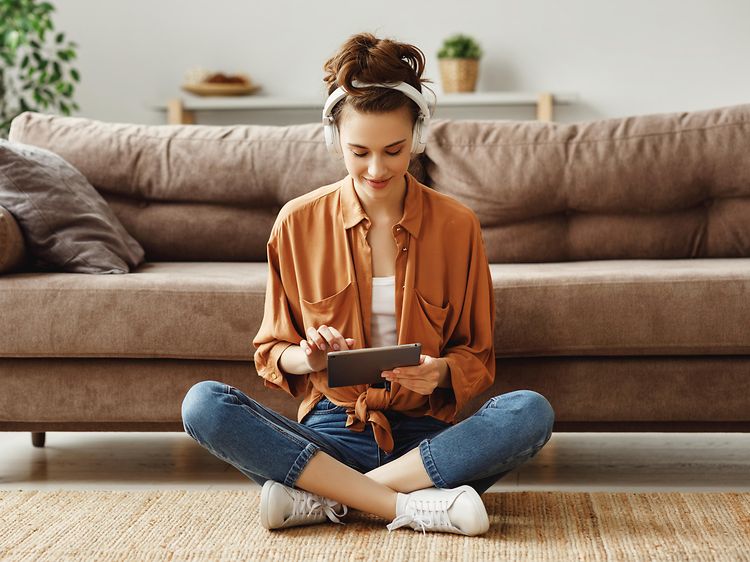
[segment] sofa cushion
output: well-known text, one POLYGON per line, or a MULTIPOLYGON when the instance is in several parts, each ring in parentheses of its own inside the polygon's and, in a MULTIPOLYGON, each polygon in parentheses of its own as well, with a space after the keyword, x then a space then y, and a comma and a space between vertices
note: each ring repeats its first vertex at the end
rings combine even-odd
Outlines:
MULTIPOLYGON (((322 124, 318 122, 283 126, 259 125, 152 125, 112 123, 77 117, 67 117, 27 112, 13 119, 10 134, 11 140, 45 148, 59 154, 81 171, 107 201, 124 226, 142 245, 150 261, 264 261, 271 227, 281 207, 291 199, 343 178, 348 173, 342 161, 332 157, 326 150, 322 124)), ((420 181, 425 178, 420 159, 415 156, 408 170, 420 181)))
POLYGON ((0 203, 16 217, 24 234, 34 269, 86 273, 126 273, 144 260, 144 250, 124 228, 105 201, 80 172, 55 153, 44 149, 24 144, 0 140, 0 203))
POLYGON ((496 313, 495 332, 496 356, 591 355, 670 355, 747 354, 750 350, 750 331, 746 328, 750 314, 750 258, 725 259, 613 260, 527 264, 490 264, 495 291, 496 313))
POLYGON ((23 235, 13 215, 4 207, 0 206, 0 274, 8 272, 20 267, 25 261, 26 256, 23 235))
POLYGON ((558 123, 475 120, 434 120, 424 155, 428 184, 436 190, 455 197, 473 209, 481 221, 489 262, 546 262, 605 259, 649 259, 715 257, 750 257, 750 103, 700 111, 631 116, 568 124, 558 123))
MULTIPOLYGON (((332 157, 326 149, 321 122, 280 126, 264 125, 155 125, 112 123, 79 117, 66 117, 26 111, 13 119, 9 140, 46 148, 62 156, 84 174, 97 189, 136 200, 206 203, 253 207, 279 207, 291 199, 345 177, 347 171, 342 160, 332 157)), ((425 179, 419 160, 415 159, 410 169, 418 180, 425 179)))
MULTIPOLYGON (((495 349, 497 357, 636 355, 747 354, 750 350, 750 332, 746 327, 750 311, 750 259, 692 259, 579 262, 546 264, 491 264, 496 306, 495 349)), ((129 275, 107 276, 48 273, 13 273, 0 277, 0 313, 8 329, 0 331, 0 357, 109 357, 209 359, 252 361, 254 350, 252 343, 262 321, 267 273, 266 262, 147 262, 129 275)))
POLYGON ((146 262, 129 274, 104 276, 63 273, 12 273, 0 277, 0 313, 4 326, 13 326, 0 331, 0 357, 122 357, 251 360, 254 351, 252 341, 262 318, 267 272, 267 262, 146 262))

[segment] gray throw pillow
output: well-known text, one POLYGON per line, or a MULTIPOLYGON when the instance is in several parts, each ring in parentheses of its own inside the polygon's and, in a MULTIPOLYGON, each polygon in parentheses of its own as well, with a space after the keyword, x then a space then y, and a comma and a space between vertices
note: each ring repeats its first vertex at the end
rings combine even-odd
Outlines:
POLYGON ((34 146, 0 139, 0 205, 12 213, 23 231, 33 269, 82 273, 127 273, 144 261, 145 253, 141 245, 127 232, 104 199, 79 171, 57 154, 34 146))

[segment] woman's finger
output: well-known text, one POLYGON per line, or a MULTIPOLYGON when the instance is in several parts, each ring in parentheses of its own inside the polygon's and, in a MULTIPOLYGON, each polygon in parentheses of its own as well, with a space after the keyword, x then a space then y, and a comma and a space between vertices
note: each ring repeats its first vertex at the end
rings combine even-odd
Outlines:
POLYGON ((311 346, 314 345, 323 351, 325 348, 325 341, 323 338, 314 327, 308 327, 306 333, 308 337, 308 340, 311 346))
POLYGON ((396 367, 388 371, 396 376, 402 376, 406 377, 415 376, 420 376, 421 372, 417 370, 411 368, 401 367, 396 367))
POLYGON ((312 353, 312 350, 307 340, 303 339, 304 340, 300 340, 300 346, 303 351, 304 352, 308 355, 312 353))
POLYGON ((326 325, 322 325, 318 327, 318 331, 324 338, 329 346, 334 350, 334 344, 336 339, 336 335, 332 332, 333 328, 326 325))
POLYGON ((328 327, 333 336, 332 347, 335 350, 347 350, 348 346, 346 341, 341 334, 336 328, 328 327))

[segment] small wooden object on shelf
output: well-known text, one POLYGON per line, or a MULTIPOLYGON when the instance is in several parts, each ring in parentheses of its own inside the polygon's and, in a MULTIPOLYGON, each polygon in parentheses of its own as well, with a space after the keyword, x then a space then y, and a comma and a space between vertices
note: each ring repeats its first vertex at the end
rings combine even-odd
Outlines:
POLYGON ((206 83, 197 83, 195 84, 183 84, 182 89, 190 93, 203 96, 248 95, 260 89, 260 86, 254 85, 237 84, 231 83, 220 84, 206 83))
POLYGON ((551 93, 545 93, 547 92, 538 94, 537 107, 537 120, 545 122, 551 122, 553 114, 553 97, 551 93))
POLYGON ((190 77, 182 87, 184 91, 201 96, 225 96, 248 95, 260 89, 259 85, 253 83, 249 75, 245 73, 235 74, 226 74, 220 72, 216 73, 207 73, 200 76, 190 77))

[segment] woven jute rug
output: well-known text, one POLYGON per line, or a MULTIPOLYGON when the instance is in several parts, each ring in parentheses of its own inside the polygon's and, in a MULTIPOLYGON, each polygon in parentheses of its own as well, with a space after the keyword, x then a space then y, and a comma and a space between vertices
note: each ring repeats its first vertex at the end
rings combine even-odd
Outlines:
POLYGON ((547 561, 576 560, 750 560, 750 493, 506 492, 482 495, 492 523, 488 534, 477 537, 418 532, 406 526, 388 533, 383 519, 353 510, 345 517, 346 525, 326 524, 267 531, 259 524, 259 489, 244 491, 0 491, 0 560, 228 560, 279 560, 288 561, 329 560, 524 560, 547 561))

